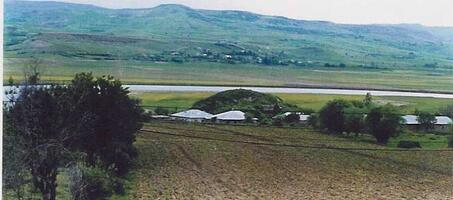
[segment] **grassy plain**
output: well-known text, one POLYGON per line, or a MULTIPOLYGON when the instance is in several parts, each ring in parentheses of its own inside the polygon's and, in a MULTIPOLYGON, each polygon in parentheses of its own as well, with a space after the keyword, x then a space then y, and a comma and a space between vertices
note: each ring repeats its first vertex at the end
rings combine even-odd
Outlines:
MULTIPOLYGON (((149 92, 147 93, 133 93, 132 96, 140 98, 143 105, 169 107, 181 109, 184 108, 189 108, 197 101, 213 95, 213 93, 197 92, 194 93, 190 92, 149 92)), ((439 111, 440 108, 449 104, 453 104, 453 100, 449 99, 421 98, 415 97, 374 97, 374 101, 380 104, 390 103, 397 106, 405 113, 413 113, 417 109, 421 111, 425 111, 434 113, 439 111)), ((323 106, 329 101, 335 99, 358 100, 362 100, 364 96, 340 95, 330 95, 308 94, 273 94, 281 98, 286 102, 297 105, 303 108, 310 108, 315 110, 319 110, 323 106)))
POLYGON ((447 199, 453 195, 451 190, 452 178, 451 161, 453 157, 453 151, 412 151, 402 152, 386 151, 388 147, 377 145, 370 141, 358 141, 351 139, 324 135, 311 130, 299 129, 190 124, 148 123, 144 128, 153 132, 140 132, 136 144, 140 152, 133 174, 130 178, 128 195, 117 199, 223 199, 227 198, 244 199, 254 198, 259 199, 373 199, 377 197, 381 199, 447 199), (312 149, 300 146, 359 148, 381 149, 376 151, 312 149), (250 144, 246 142, 269 144, 265 145, 250 144), (294 145, 294 147, 280 146, 283 144, 294 145), (165 133, 176 134, 185 136, 166 135, 165 133), (155 134, 154 130, 165 134, 155 134))
MULTIPOLYGON (((453 72, 447 71, 436 73, 429 71, 404 69, 390 70, 338 69, 319 67, 269 66, 246 64, 198 63, 186 63, 182 64, 126 61, 101 61, 74 59, 66 59, 58 57, 44 57, 44 80, 51 81, 64 81, 71 80, 76 73, 85 72, 92 72, 98 76, 110 74, 128 84, 162 84, 225 85, 246 85, 269 86, 307 85, 329 87, 344 87, 390 89, 432 90, 439 91, 453 91, 453 72)), ((4 81, 11 75, 17 80, 23 79, 23 66, 27 66, 27 58, 6 57, 4 66, 4 81)))

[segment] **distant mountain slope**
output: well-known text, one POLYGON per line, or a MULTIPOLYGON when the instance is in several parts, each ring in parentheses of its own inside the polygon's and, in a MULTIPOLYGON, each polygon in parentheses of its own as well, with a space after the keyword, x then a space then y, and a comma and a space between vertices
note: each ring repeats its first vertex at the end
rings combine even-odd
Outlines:
POLYGON ((5 6, 5 48, 8 56, 25 56, 36 55, 103 60, 125 59, 134 60, 183 62, 188 61, 195 62, 199 61, 235 63, 247 63, 273 65, 321 66, 334 67, 356 66, 368 68, 453 68, 453 28, 443 28, 404 24, 400 25, 349 25, 318 21, 295 20, 282 17, 268 16, 239 11, 223 11, 199 10, 180 5, 169 4, 147 9, 108 9, 87 5, 51 2, 6 1, 5 6))

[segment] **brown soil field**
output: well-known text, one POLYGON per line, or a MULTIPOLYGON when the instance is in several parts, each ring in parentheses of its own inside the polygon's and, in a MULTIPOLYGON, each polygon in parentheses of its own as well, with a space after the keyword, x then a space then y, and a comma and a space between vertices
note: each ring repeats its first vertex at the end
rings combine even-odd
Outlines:
POLYGON ((307 129, 217 125, 158 123, 148 123, 139 135, 136 142, 140 155, 129 184, 128 199, 383 199, 453 199, 453 151, 425 151, 402 151, 374 144, 372 141, 363 141, 326 135, 307 129))

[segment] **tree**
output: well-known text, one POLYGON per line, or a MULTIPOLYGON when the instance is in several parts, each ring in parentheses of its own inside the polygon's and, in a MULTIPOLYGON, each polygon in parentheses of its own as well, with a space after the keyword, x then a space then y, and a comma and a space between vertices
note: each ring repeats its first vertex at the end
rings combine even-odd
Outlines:
POLYGON ((440 109, 440 114, 445 115, 451 118, 453 118, 453 104, 450 104, 440 109))
MULTIPOLYGON (((118 175, 123 175, 128 172, 131 165, 131 159, 137 155, 133 145, 135 134, 142 126, 141 119, 143 111, 139 105, 139 101, 129 98, 127 88, 123 88, 120 82, 110 77, 102 77, 95 80, 91 74, 77 74, 73 81, 67 86, 23 86, 15 102, 7 111, 7 115, 9 121, 8 136, 14 136, 13 148, 19 148, 20 152, 14 155, 15 160, 22 161, 26 169, 31 175, 31 182, 41 192, 43 200, 55 200, 56 193, 58 169, 68 163, 78 159, 74 157, 75 152, 85 153, 85 160, 88 165, 102 168, 118 175)), ((15 173, 19 171, 8 171, 15 173)))
POLYGON ((14 84, 14 80, 12 76, 9 76, 7 83, 9 83, 6 85, 10 86, 13 86, 14 84))
POLYGON ((367 93, 363 101, 364 105, 368 107, 372 105, 373 101, 372 103, 373 99, 371 93, 367 93))
POLYGON ((319 117, 320 121, 321 127, 325 128, 330 132, 337 134, 341 134, 345 129, 345 119, 346 121, 345 112, 345 108, 349 107, 351 106, 349 102, 342 100, 334 100, 329 102, 321 109, 319 117))
POLYGON ((434 129, 435 124, 437 121, 435 115, 428 112, 417 112, 416 115, 418 116, 417 119, 420 124, 420 127, 425 131, 429 131, 434 129))
POLYGON ((159 107, 161 106, 158 107, 155 109, 155 113, 158 115, 167 115, 171 112, 169 110, 163 107, 159 107))
POLYGON ((56 197, 56 189, 57 185, 56 180, 58 169, 63 163, 62 162, 67 154, 67 150, 64 145, 65 141, 69 140, 72 132, 76 124, 72 123, 74 120, 69 109, 70 105, 64 100, 64 88, 55 86, 45 87, 25 87, 21 89, 20 94, 16 102, 9 112, 10 119, 14 131, 17 136, 17 142, 23 145, 22 151, 24 155, 15 159, 23 159, 24 164, 26 165, 32 176, 32 182, 40 191, 44 200, 54 200, 56 197))
POLYGON ((357 135, 364 129, 364 117, 362 109, 355 107, 351 107, 346 109, 345 122, 345 132, 350 133, 355 133, 357 137, 357 135))
POLYGON ((29 175, 27 172, 27 166, 24 161, 25 155, 24 147, 21 139, 13 128, 13 126, 9 111, 4 111, 3 118, 4 121, 3 126, 3 161, 2 174, 3 176, 2 181, 4 190, 4 194, 8 194, 8 191, 12 191, 12 192, 16 199, 24 199, 25 194, 24 191, 24 186, 30 182, 29 175))
POLYGON ((71 146, 87 154, 87 162, 92 166, 96 166, 99 160, 104 168, 113 170, 117 175, 125 175, 130 168, 132 159, 138 155, 133 145, 137 131, 141 129, 142 123, 143 111, 139 104, 139 100, 131 99, 127 88, 123 88, 121 82, 110 76, 105 76, 94 79, 91 73, 82 73, 77 75, 68 88, 68 92, 72 100, 72 104, 77 106, 77 115, 79 115, 79 119, 89 119, 89 122, 83 123, 85 126, 84 131, 79 135, 78 140, 74 140, 71 146))
POLYGON ((448 146, 449 148, 453 148, 453 135, 449 137, 448 146))
POLYGON ((311 127, 315 129, 319 128, 319 118, 317 114, 311 114, 308 118, 308 123, 311 127))
POLYGON ((370 110, 366 118, 366 123, 367 127, 372 135, 376 138, 378 143, 382 144, 386 144, 391 136, 395 136, 398 132, 402 119, 400 115, 399 115, 394 107, 390 105, 385 106, 377 107, 370 110))
POLYGON ((42 76, 44 72, 44 69, 42 65, 43 61, 40 59, 34 58, 30 60, 29 60, 27 64, 23 69, 25 80, 28 84, 33 85, 37 84, 41 79, 42 76))
POLYGON ((299 123, 300 119, 300 115, 296 113, 292 113, 284 117, 284 122, 290 124, 294 124, 299 123))

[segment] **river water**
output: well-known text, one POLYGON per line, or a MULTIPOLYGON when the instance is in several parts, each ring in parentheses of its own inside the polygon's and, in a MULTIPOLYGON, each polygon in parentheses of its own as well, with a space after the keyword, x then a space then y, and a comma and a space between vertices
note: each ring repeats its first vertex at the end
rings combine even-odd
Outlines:
MULTIPOLYGON (((237 89, 246 89, 264 93, 278 93, 301 94, 323 94, 346 95, 365 95, 370 92, 374 96, 384 96, 407 97, 425 97, 430 98, 449 99, 453 99, 453 94, 432 93, 422 92, 411 92, 395 91, 373 90, 361 90, 339 89, 326 89, 304 88, 296 88, 274 87, 241 87, 219 86, 186 86, 164 85, 124 85, 127 87, 133 92, 214 92, 214 93, 228 90, 237 89)), ((2 88, 7 92, 10 88, 9 86, 5 86, 2 88)), ((2 95, 5 101, 5 94, 2 95)))
POLYGON ((131 91, 136 92, 220 92, 228 90, 237 89, 241 88, 255 91, 265 93, 279 93, 302 94, 324 94, 347 95, 365 95, 370 92, 374 96, 386 96, 409 97, 427 97, 432 98, 453 99, 453 94, 430 93, 418 92, 387 91, 381 90, 361 90, 339 89, 326 89, 304 88, 296 88, 274 87, 240 87, 218 86, 185 86, 163 85, 126 85, 126 87, 129 87, 131 91))

